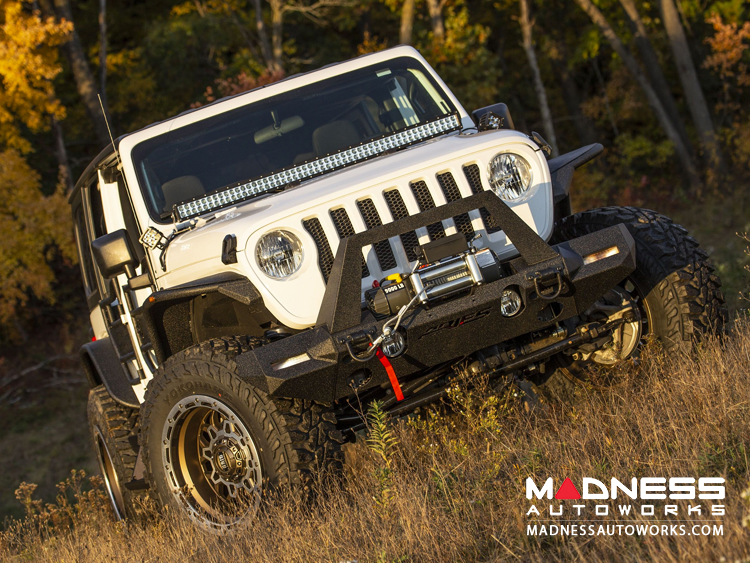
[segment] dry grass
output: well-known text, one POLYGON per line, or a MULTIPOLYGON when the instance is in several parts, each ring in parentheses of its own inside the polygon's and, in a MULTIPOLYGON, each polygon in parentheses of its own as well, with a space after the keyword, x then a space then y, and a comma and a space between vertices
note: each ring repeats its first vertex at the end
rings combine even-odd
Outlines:
POLYGON ((116 524, 99 494, 80 495, 80 506, 68 503, 58 516, 35 516, 14 524, 1 536, 0 561, 208 561, 292 561, 427 562, 584 560, 589 561, 748 561, 750 542, 742 521, 747 508, 741 494, 750 480, 747 448, 750 444, 750 326, 739 322, 735 333, 722 345, 710 343, 692 357, 666 358, 657 353, 647 354, 639 368, 623 373, 623 384, 606 390, 577 389, 565 403, 553 398, 546 409, 528 416, 516 408, 515 398, 453 388, 457 414, 450 416, 428 415, 419 421, 382 428, 351 448, 346 476, 338 482, 322 484, 312 504, 288 497, 269 507, 247 531, 232 538, 199 535, 170 514, 159 514, 147 523, 116 524), (536 477, 539 484, 552 475, 558 484, 568 476, 578 485, 584 475, 607 482, 614 476, 626 483, 633 476, 722 476, 728 481, 722 537, 617 536, 539 538, 526 536, 527 512, 524 484, 527 476, 536 477), (386 447, 373 447, 373 435, 388 442, 386 447))

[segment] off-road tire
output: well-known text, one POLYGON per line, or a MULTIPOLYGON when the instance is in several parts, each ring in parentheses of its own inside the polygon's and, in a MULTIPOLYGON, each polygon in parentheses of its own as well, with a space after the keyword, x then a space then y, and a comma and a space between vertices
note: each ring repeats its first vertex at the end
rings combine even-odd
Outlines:
POLYGON ((133 448, 134 439, 138 431, 138 409, 131 409, 116 402, 102 385, 90 389, 87 409, 90 433, 107 491, 118 519, 138 517, 141 497, 146 495, 142 490, 132 491, 126 488, 125 484, 131 481, 137 457, 137 450, 133 448), (111 465, 107 464, 104 456, 107 452, 111 465), (100 438, 107 450, 100 448, 100 438))
MULTIPOLYGON (((345 437, 336 428, 336 419, 330 406, 309 400, 273 398, 239 378, 234 358, 242 352, 267 344, 268 340, 250 337, 235 337, 214 339, 186 349, 169 358, 159 369, 147 389, 141 415, 141 443, 143 459, 147 469, 147 478, 152 492, 161 504, 170 506, 178 513, 187 513, 186 508, 170 489, 162 462, 162 432, 170 409, 183 398, 198 394, 220 399, 242 418, 257 448, 263 475, 263 496, 280 487, 308 490, 323 472, 332 473, 340 470, 343 458, 341 447, 345 437)), ((199 526, 212 532, 211 525, 203 525, 199 520, 199 526)))
POLYGON ((667 217, 650 210, 631 207, 606 207, 582 212, 562 219, 556 227, 552 243, 562 242, 620 224, 625 225, 636 242, 636 270, 628 277, 644 298, 650 312, 650 332, 656 336, 665 350, 670 352, 686 345, 691 346, 709 334, 722 333, 727 315, 720 281, 705 252, 699 248, 698 242, 688 234, 687 230, 667 217))

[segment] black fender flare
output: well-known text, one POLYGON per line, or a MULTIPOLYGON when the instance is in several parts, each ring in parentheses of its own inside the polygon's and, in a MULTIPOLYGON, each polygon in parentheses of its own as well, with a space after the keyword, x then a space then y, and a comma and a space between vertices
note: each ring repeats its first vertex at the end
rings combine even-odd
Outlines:
POLYGON ((578 168, 592 160, 601 154, 605 148, 600 143, 595 143, 580 148, 549 160, 548 165, 550 173, 553 192, 554 203, 557 204, 569 196, 570 189, 574 172, 578 168))
POLYGON ((79 354, 86 376, 92 388, 102 384, 115 401, 131 408, 139 408, 140 404, 137 398, 124 367, 120 361, 109 338, 105 337, 85 344, 81 347, 79 354))
POLYGON ((270 315, 265 307, 261 294, 247 278, 233 272, 225 272, 206 278, 199 279, 186 284, 153 292, 141 306, 132 312, 132 316, 138 321, 153 345, 153 349, 159 364, 177 352, 204 340, 220 336, 232 336, 246 332, 239 332, 231 334, 211 335, 204 339, 196 338, 194 321, 192 317, 191 302, 199 297, 214 294, 220 294, 246 307, 251 315, 266 316, 270 315))

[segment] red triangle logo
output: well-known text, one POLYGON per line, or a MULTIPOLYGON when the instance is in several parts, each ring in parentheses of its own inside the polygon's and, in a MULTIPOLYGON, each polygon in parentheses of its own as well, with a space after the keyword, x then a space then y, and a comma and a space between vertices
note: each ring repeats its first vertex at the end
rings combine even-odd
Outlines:
POLYGON ((581 498, 581 495, 572 482, 569 478, 566 478, 557 492, 554 499, 563 500, 576 500, 581 498))

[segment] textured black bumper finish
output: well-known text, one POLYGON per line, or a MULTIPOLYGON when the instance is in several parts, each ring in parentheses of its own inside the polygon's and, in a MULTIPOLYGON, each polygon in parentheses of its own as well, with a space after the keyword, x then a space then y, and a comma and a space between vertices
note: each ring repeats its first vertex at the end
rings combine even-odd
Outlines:
POLYGON ((357 326, 361 321, 361 260, 363 247, 476 209, 486 208, 530 266, 559 258, 557 254, 517 215, 499 198, 490 190, 479 194, 444 205, 356 234, 341 241, 329 278, 317 323, 318 326, 326 326, 332 334, 357 326))
MULTIPOLYGON (((527 267, 515 274, 492 283, 477 287, 469 294, 429 308, 419 307, 407 314, 402 325, 406 330, 408 346, 406 354, 391 361, 398 377, 405 378, 443 362, 460 358, 481 349, 546 327, 582 312, 635 269, 635 243, 625 227, 617 226, 551 248, 542 242, 552 257, 527 267), (551 319, 546 308, 552 302, 538 297, 534 288, 534 278, 555 268, 562 272, 565 283, 564 289, 554 301, 558 304, 558 315, 551 319), (507 318, 500 313, 501 293, 507 288, 513 288, 522 296, 524 307, 515 317, 507 318), (583 266, 582 257, 614 246, 618 248, 618 254, 583 266)), ((361 310, 357 298, 357 322, 331 334, 327 323, 264 347, 241 354, 236 359, 240 376, 272 395, 326 401, 336 400, 351 395, 350 381, 355 372, 366 369, 370 380, 362 389, 388 383, 387 375, 376 359, 363 364, 351 360, 345 346, 346 337, 357 332, 366 332, 376 336, 385 321, 377 321, 369 312, 361 310), (312 359, 288 368, 273 371, 272 364, 304 353, 312 359)), ((496 212, 487 200, 478 204, 487 207, 494 216, 496 212)), ((341 319, 332 314, 332 326, 340 326, 341 319)), ((438 219, 421 214, 421 221, 433 222, 438 219)), ((356 262, 352 271, 359 277, 360 263, 356 262)), ((360 281, 357 276, 356 291, 359 296, 360 281)), ((378 233, 380 239, 394 235, 378 233)), ((447 216, 457 213, 451 208, 447 216)))

